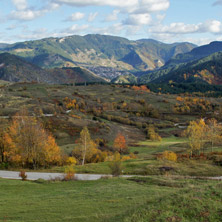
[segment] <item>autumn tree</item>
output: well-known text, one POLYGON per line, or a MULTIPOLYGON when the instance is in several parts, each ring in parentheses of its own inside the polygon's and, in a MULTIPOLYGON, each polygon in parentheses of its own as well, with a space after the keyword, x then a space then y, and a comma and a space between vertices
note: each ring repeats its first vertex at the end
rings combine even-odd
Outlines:
POLYGON ((128 151, 128 147, 127 146, 125 137, 120 133, 118 133, 114 141, 114 145, 113 145, 115 150, 122 154, 122 153, 126 153, 128 151))
POLYGON ((153 125, 149 125, 147 129, 147 138, 153 141, 161 141, 162 139, 160 135, 156 132, 155 131, 155 127, 153 125))
POLYGON ((211 151, 213 151, 213 148, 216 143, 220 143, 222 139, 221 133, 222 135, 222 129, 220 124, 218 124, 217 120, 213 118, 214 119, 209 119, 207 122, 207 140, 210 142, 211 146, 211 151))
POLYGON ((193 152, 199 152, 200 149, 204 149, 204 144, 208 141, 206 140, 207 132, 207 127, 204 120, 202 119, 195 121, 191 121, 188 127, 185 132, 189 140, 189 143, 191 155, 192 157, 193 152))
POLYGON ((80 138, 78 146, 73 150, 72 154, 79 159, 81 159, 82 163, 82 165, 84 165, 86 161, 90 159, 97 150, 96 147, 96 145, 92 139, 91 140, 90 134, 87 127, 84 127, 82 131, 80 133, 80 138))
POLYGON ((53 136, 48 133, 42 126, 42 124, 38 122, 36 118, 29 116, 28 111, 24 109, 18 113, 13 117, 12 123, 8 130, 4 135, 4 147, 5 145, 4 157, 9 163, 21 165, 30 167, 35 169, 41 166, 47 167, 51 165, 60 163, 61 159, 61 154, 60 149, 57 145, 53 136))

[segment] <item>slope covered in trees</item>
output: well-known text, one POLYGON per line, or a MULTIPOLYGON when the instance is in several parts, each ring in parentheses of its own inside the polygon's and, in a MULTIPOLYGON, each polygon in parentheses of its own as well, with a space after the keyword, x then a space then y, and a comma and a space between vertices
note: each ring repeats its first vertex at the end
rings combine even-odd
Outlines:
POLYGON ((105 82, 104 79, 96 75, 92 72, 86 69, 78 67, 74 67, 59 69, 60 68, 54 69, 48 69, 50 70, 43 69, 24 60, 17 56, 6 53, 2 53, 0 56, 0 79, 3 80, 13 82, 30 82, 34 81, 35 82, 56 83, 60 84, 67 83, 71 84, 87 82, 105 82))
POLYGON ((222 69, 222 52, 218 52, 206 57, 195 61, 184 64, 164 68, 154 72, 139 77, 139 82, 144 83, 144 82, 163 83, 173 82, 180 83, 193 83, 195 82, 212 84, 216 85, 220 85, 222 82, 222 77, 221 73, 222 69))

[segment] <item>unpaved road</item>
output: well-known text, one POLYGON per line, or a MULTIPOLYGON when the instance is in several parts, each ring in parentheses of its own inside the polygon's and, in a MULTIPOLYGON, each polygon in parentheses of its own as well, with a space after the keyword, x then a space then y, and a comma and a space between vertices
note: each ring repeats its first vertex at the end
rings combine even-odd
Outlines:
MULTIPOLYGON (((30 180, 35 180, 40 179, 49 180, 57 178, 63 178, 64 176, 64 174, 62 173, 51 173, 33 172, 27 172, 27 179, 30 180)), ((97 180, 103 177, 108 175, 98 174, 75 174, 75 178, 78 180, 97 180)), ((12 179, 21 179, 19 176, 19 172, 17 171, 0 171, 0 176, 1 178, 12 179)))
MULTIPOLYGON (((61 173, 51 173, 33 172, 27 172, 27 180, 39 180, 37 179, 52 180, 58 178, 63 178, 65 174, 61 173)), ((110 176, 111 178, 111 175, 101 174, 75 174, 75 178, 78 180, 90 181, 91 180, 96 180, 100 179, 105 176, 110 176)), ((6 171, 0 170, 0 178, 11 179, 21 179, 21 177, 19 177, 19 171, 6 171)), ((189 176, 184 178, 191 179, 199 179, 218 180, 222 180, 222 176, 214 177, 193 177, 189 176)), ((135 175, 122 175, 121 177, 129 178, 130 177, 137 176, 135 175)), ((141 175, 136 175, 139 176, 141 175)), ((140 176, 143 177, 145 176, 140 176)))

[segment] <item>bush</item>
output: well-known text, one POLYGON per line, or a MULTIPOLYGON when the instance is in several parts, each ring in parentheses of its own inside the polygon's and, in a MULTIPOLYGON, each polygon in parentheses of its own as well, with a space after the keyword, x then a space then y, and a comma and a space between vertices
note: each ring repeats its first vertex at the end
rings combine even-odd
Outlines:
POLYGON ((0 169, 8 169, 9 164, 4 162, 0 163, 0 169))
POLYGON ((25 171, 20 171, 19 176, 19 178, 20 176, 22 180, 25 181, 27 179, 27 175, 25 171))
POLYGON ((67 181, 74 180, 75 178, 75 171, 73 165, 65 167, 65 171, 64 180, 67 181))
POLYGON ((160 157, 162 159, 166 159, 167 160, 176 162, 177 160, 177 154, 173 152, 169 151, 165 151, 165 153, 164 151, 160 157))
POLYGON ((222 166, 222 156, 220 155, 214 155, 210 158, 213 160, 214 164, 221 166, 222 166))
POLYGON ((110 161, 109 167, 111 170, 111 174, 114 176, 120 176, 122 173, 122 168, 123 170, 120 156, 120 154, 116 152, 114 156, 114 159, 111 163, 110 161))

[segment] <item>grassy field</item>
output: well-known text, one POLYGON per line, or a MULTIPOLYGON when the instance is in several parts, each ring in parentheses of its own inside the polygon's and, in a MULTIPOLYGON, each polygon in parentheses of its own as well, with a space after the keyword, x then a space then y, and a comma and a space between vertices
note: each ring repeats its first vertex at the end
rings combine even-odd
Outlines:
MULTIPOLYGON (((123 174, 134 175, 161 175, 165 173, 160 170, 161 167, 171 167, 174 169, 168 173, 172 175, 195 176, 222 176, 222 170, 221 166, 215 165, 212 161, 203 159, 199 160, 191 159, 179 160, 175 162, 171 161, 157 159, 156 155, 161 153, 167 150, 172 151, 178 154, 187 153, 188 145, 188 140, 185 138, 173 137, 165 138, 160 142, 154 142, 149 140, 143 141, 130 148, 130 152, 138 152, 136 159, 133 159, 122 162, 123 170, 123 174)), ((75 166, 76 173, 110 174, 111 172, 109 165, 110 162, 102 162, 100 163, 96 163, 86 164, 83 166, 79 165, 75 166)), ((60 172, 64 172, 64 167, 55 167, 51 169, 45 171, 60 172)), ((217 151, 222 151, 221 147, 215 147, 214 150, 217 151)), ((71 150, 71 148, 75 146, 71 144, 67 147, 71 150)), ((210 149, 205 151, 210 153, 210 149)))
POLYGON ((43 181, 35 182, 0 179, 0 221, 16 222, 21 221, 56 221, 95 222, 99 221, 114 222, 134 222, 157 221, 206 221, 211 222, 221 221, 222 213, 222 181, 212 181, 180 179, 169 177, 154 177, 142 178, 120 179, 119 178, 109 179, 102 179, 98 181, 45 182, 43 181))

